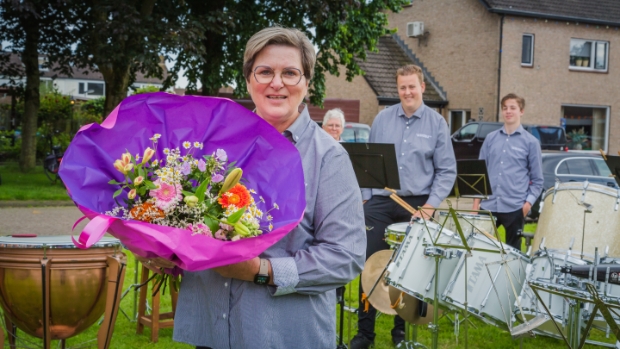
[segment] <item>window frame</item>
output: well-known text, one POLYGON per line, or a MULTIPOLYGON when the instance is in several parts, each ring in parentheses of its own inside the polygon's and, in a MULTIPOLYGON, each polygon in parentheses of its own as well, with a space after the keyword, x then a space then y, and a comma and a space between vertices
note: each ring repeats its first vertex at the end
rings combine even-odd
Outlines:
POLYGON ((609 60, 610 42, 603 40, 584 39, 576 38, 571 38, 569 45, 569 70, 606 73, 609 71, 609 60), (589 66, 574 65, 570 62, 572 61, 571 49, 574 41, 586 43, 591 43, 589 61, 589 66), (596 51, 599 44, 605 44, 605 58, 604 56, 605 65, 604 69, 599 69, 595 68, 596 58, 597 54, 596 51))
MULTIPOLYGON (((584 108, 601 109, 605 109, 606 113, 605 118, 605 138, 603 151, 606 153, 608 152, 610 139, 610 124, 611 110, 611 106, 599 105, 572 104, 561 104, 561 107, 573 107, 584 108)), ((571 149, 571 151, 578 152, 586 152, 599 153, 599 150, 577 150, 571 149)), ((565 132, 567 138, 568 136, 568 132, 565 132)), ((568 144, 568 138, 567 141, 568 144)))
POLYGON ((535 39, 535 35, 530 33, 525 33, 522 35, 521 54, 521 66, 524 67, 533 67, 534 65, 534 55, 535 39), (523 40, 526 36, 531 38, 530 49, 530 55, 529 60, 530 58, 530 63, 524 63, 523 58, 524 53, 523 50, 524 43, 523 45, 523 40))
POLYGON ((105 82, 93 81, 78 81, 78 84, 77 95, 86 98, 90 96, 94 96, 92 97, 97 98, 104 96, 105 96, 105 91, 106 85, 105 87, 105 82), (89 90, 89 85, 91 84, 102 85, 102 93, 100 94, 91 93, 87 93, 89 90), (80 89, 81 85, 83 85, 83 91, 82 93, 80 89))
POLYGON ((456 130, 453 132, 457 132, 457 131, 468 123, 468 115, 471 120, 471 111, 466 109, 456 109, 452 110, 449 110, 448 125, 449 129, 452 130, 453 116, 459 117, 459 113, 460 114, 461 122, 461 126, 456 130))

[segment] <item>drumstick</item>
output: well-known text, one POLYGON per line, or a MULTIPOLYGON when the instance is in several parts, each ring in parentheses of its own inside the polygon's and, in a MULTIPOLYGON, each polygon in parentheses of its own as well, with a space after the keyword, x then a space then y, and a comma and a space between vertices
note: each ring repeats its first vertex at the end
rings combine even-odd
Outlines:
POLYGON ((497 238, 494 236, 483 230, 479 230, 482 234, 489 238, 493 240, 496 240, 497 242, 497 238))
MULTIPOLYGON (((606 158, 606 156, 603 150, 601 149, 599 149, 599 151, 604 160, 608 160, 606 158)), ((620 156, 620 151, 619 154, 620 156)))
POLYGON ((400 205, 413 215, 418 211, 416 210, 398 196, 395 194, 391 194, 390 197, 391 198, 397 203, 400 205))

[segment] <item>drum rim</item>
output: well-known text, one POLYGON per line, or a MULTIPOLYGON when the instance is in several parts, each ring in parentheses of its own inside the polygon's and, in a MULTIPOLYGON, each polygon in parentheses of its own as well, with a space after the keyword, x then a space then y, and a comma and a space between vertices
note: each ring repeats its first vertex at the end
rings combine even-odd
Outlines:
MULTIPOLYGON (((457 216, 458 216, 469 219, 473 219, 486 220, 490 221, 493 220, 492 216, 484 214, 479 214, 463 213, 457 212, 457 216)), ((439 212, 440 216, 444 216, 449 214, 449 212, 445 211, 441 211, 439 212)))
MULTIPOLYGON (((585 191, 597 192, 609 196, 614 197, 618 197, 618 190, 613 188, 592 182, 588 182, 588 185, 585 189, 585 191), (614 190, 615 195, 611 194, 614 190)), ((584 191, 583 184, 585 182, 561 182, 557 188, 557 192, 561 191, 572 190, 584 191)), ((556 192, 555 186, 548 188, 544 193, 541 200, 544 201, 551 194, 556 192)))

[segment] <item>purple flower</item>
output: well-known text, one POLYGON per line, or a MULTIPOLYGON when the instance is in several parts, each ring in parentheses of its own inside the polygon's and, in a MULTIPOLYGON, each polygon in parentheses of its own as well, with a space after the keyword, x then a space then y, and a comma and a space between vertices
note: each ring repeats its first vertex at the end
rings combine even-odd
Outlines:
POLYGON ((212 176, 212 180, 210 180, 214 183, 218 183, 221 182, 224 178, 221 174, 215 174, 212 176))
POLYGON ((216 159, 220 161, 227 161, 227 154, 225 150, 221 149, 217 149, 216 152, 216 159))
POLYGON ((197 166, 200 171, 202 172, 206 171, 206 162, 202 159, 201 158, 198 162, 197 166))
POLYGON ((181 166, 181 172, 183 175, 187 175, 191 173, 191 166, 188 162, 184 162, 181 166))

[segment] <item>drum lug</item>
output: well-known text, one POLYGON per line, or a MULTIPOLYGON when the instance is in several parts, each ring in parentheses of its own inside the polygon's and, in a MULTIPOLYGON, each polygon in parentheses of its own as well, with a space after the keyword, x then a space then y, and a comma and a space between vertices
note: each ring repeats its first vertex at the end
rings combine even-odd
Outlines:
POLYGON ((616 203, 614 209, 614 211, 618 211, 619 206, 620 202, 620 187, 617 191, 617 198, 616 203))
POLYGON ((583 182, 583 188, 581 202, 585 202, 585 198, 588 185, 589 185, 589 181, 587 180, 583 182))

